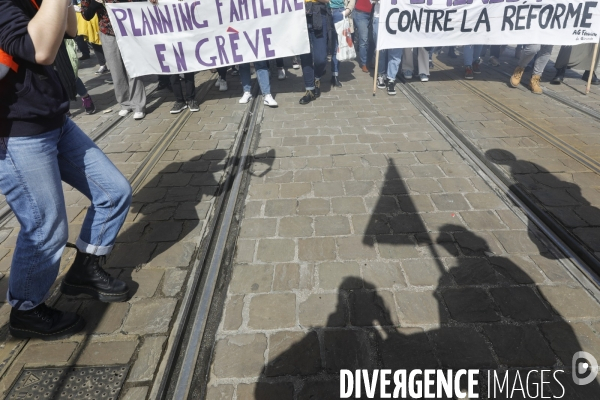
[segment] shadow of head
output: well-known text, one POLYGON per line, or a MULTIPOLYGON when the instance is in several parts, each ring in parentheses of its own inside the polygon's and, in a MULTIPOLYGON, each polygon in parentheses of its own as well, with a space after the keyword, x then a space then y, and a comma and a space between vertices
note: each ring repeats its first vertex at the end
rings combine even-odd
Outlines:
POLYGON ((509 165, 513 163, 518 161, 514 154, 506 150, 500 149, 490 149, 485 152, 486 157, 493 162, 497 164, 504 165, 509 165))

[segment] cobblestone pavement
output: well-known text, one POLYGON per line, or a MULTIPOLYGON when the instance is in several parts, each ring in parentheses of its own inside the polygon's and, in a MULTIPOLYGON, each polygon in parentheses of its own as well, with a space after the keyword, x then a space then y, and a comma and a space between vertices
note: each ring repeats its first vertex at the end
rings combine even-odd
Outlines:
MULTIPOLYGON (((417 89, 437 106, 440 111, 449 117, 488 158, 499 165, 506 173, 524 186, 542 206, 552 214, 566 229, 570 231, 591 251, 600 256, 600 179, 598 173, 583 164, 539 134, 521 125, 463 85, 461 81, 450 81, 449 78, 462 78, 463 69, 453 62, 448 72, 448 58, 442 56, 438 65, 447 71, 432 71, 432 80, 426 84, 416 84, 417 89), (459 68, 452 72, 453 67, 459 68)), ((512 89, 507 84, 508 79, 496 72, 492 66, 482 66, 483 73, 467 83, 493 96, 511 110, 520 114, 523 118, 548 132, 552 140, 556 138, 576 152, 581 152, 596 164, 600 158, 600 144, 597 133, 600 129, 600 122, 545 96, 536 96, 524 88, 512 89)), ((569 93, 579 101, 576 91, 569 88, 569 93)), ((564 89, 569 87, 560 85, 564 89)))
MULTIPOLYGON (((371 97, 372 79, 352 64, 343 63, 341 79, 345 86, 331 90, 326 82, 321 98, 307 106, 297 105, 303 88, 296 73, 283 83, 272 83, 280 109, 265 109, 258 152, 275 151, 272 170, 251 180, 224 310, 216 337, 206 399, 339 399, 339 369, 408 368, 565 368, 577 349, 600 355, 600 306, 547 249, 544 239, 528 231, 528 226, 401 94, 391 97, 379 90, 377 97, 371 97)), ((499 128, 496 120, 502 116, 471 100, 452 82, 435 83, 437 73, 425 87, 438 106, 455 107, 449 115, 481 115, 480 131, 492 135, 498 131, 517 159, 532 159, 544 166, 559 161, 550 147, 516 134, 522 131, 514 125, 499 128), (487 116, 495 117, 488 126, 487 116)), ((568 371, 560 378, 572 399, 590 399, 600 394, 598 384, 575 388, 568 371)), ((461 128, 473 131, 473 121, 454 119, 461 128)), ((514 96, 525 97, 526 92, 516 91, 514 96)))
MULTIPOLYGON (((207 71, 195 75, 198 89, 210 84, 210 90, 198 113, 193 113, 135 194, 130 212, 106 266, 111 274, 127 281, 133 295, 129 302, 105 304, 89 300, 59 296, 56 284, 50 302, 64 310, 77 311, 87 319, 86 331, 63 341, 45 342, 39 340, 19 341, 9 336, 7 324, 10 308, 5 299, 10 263, 18 232, 18 223, 14 220, 0 230, 0 271, 3 277, 0 281, 2 295, 0 311, 0 397, 4 397, 23 367, 38 366, 132 364, 122 394, 123 399, 134 400, 146 398, 160 362, 181 300, 194 255, 212 211, 213 196, 219 185, 225 163, 245 107, 236 103, 241 88, 238 77, 230 77, 230 91, 222 94, 213 86, 212 73, 207 71)), ((144 120, 126 119, 97 144, 129 179, 152 149, 178 117, 169 113, 174 97, 166 91, 154 99, 144 120)), ((64 185, 71 243, 76 239, 89 202, 82 194, 64 185)), ((71 264, 75 252, 67 250, 62 258, 61 273, 71 264)), ((93 116, 80 116, 81 123, 93 125, 93 116)))

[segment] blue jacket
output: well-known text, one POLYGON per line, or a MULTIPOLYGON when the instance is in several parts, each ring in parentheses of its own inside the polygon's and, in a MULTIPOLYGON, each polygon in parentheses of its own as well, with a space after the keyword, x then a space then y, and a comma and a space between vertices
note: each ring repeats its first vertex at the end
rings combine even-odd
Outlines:
POLYGON ((4 78, 0 79, 0 136, 31 136, 57 129, 63 125, 65 116, 69 109, 69 102, 67 94, 63 88, 57 75, 52 66, 43 66, 35 63, 35 50, 32 40, 27 31, 27 26, 31 18, 18 6, 17 0, 0 0, 0 49, 12 56, 18 67, 17 73, 10 69, 4 78))

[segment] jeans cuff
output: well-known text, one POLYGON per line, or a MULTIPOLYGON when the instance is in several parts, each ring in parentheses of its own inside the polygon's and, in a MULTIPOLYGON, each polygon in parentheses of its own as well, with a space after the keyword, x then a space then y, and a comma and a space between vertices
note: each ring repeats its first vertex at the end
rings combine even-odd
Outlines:
POLYGON ((315 89, 314 85, 313 87, 307 87, 304 89, 308 90, 312 90, 311 91, 315 89))
POLYGON ((30 310, 36 307, 40 304, 45 302, 50 296, 50 291, 46 294, 41 302, 35 303, 29 300, 19 300, 12 298, 11 293, 10 295, 10 290, 7 290, 6 298, 11 307, 15 308, 22 311, 30 310))
POLYGON ((85 242, 79 237, 76 242, 76 246, 79 251, 87 254, 91 254, 99 256, 107 255, 112 251, 113 246, 96 246, 89 244, 85 242))
POLYGON ((332 74, 333 76, 337 76, 340 74, 337 72, 333 72, 332 74))

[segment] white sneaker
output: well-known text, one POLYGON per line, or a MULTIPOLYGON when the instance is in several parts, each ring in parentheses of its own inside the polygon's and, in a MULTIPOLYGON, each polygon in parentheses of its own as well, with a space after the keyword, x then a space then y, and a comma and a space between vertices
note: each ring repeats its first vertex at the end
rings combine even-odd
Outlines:
POLYGON ((429 79, 428 75, 427 75, 423 73, 422 73, 418 76, 420 77, 420 81, 423 82, 428 82, 429 80, 429 79))
POLYGON ((221 78, 219 77, 217 77, 217 79, 215 83, 215 87, 220 87, 221 82, 221 78))
POLYGON ((144 118, 145 117, 145 113, 143 112, 135 112, 133 116, 134 120, 139 120, 144 118))
POLYGON ((119 111, 118 115, 122 117, 126 117, 129 114, 130 110, 124 109, 123 109, 119 111))
POLYGON ((272 96, 271 94, 267 94, 263 96, 264 104, 270 107, 278 107, 278 104, 272 96))
POLYGON ((223 92, 228 90, 228 85, 226 80, 221 80, 220 83, 219 87, 219 91, 223 92))
POLYGON ((300 63, 298 61, 297 57, 293 57, 292 64, 292 68, 295 69, 300 69, 300 63))
POLYGON ((252 94, 249 92, 244 92, 244 94, 240 100, 239 101, 240 104, 245 104, 249 103, 252 98, 252 94))
POLYGON ((278 80, 282 80, 286 79, 286 74, 285 69, 281 68, 280 70, 279 68, 278 76, 278 80))
POLYGON ((102 65, 97 71, 96 74, 101 74, 108 73, 109 71, 108 67, 106 65, 102 65))

